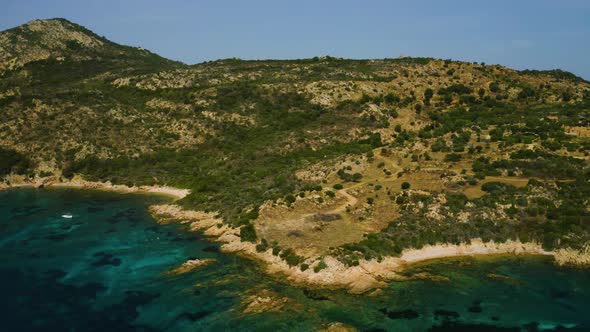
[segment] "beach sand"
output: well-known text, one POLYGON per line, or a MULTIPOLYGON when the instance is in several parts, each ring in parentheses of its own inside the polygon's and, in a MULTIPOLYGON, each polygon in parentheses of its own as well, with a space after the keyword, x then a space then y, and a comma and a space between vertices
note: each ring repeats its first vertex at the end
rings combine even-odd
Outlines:
POLYGON ((26 187, 33 187, 38 188, 45 187, 66 188, 89 189, 112 191, 122 193, 147 193, 160 194, 170 196, 177 200, 186 197, 191 191, 187 189, 182 189, 166 186, 136 186, 114 185, 109 182, 99 182, 87 181, 78 176, 74 176, 70 181, 61 181, 61 179, 55 177, 39 178, 31 180, 27 180, 22 177, 12 177, 10 184, 4 183, 0 183, 0 190, 13 188, 26 187))

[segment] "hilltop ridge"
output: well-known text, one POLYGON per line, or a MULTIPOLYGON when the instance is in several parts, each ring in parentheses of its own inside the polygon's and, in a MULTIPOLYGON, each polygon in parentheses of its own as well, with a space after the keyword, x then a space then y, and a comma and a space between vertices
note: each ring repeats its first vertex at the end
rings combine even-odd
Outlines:
POLYGON ((177 63, 163 58, 142 48, 119 45, 79 25, 62 18, 41 20, 34 20, 20 26, 0 32, 0 71, 18 69, 32 62, 53 60, 60 62, 68 61, 77 62, 91 61, 92 60, 121 62, 121 65, 133 66, 141 63, 152 65, 169 65, 177 63))

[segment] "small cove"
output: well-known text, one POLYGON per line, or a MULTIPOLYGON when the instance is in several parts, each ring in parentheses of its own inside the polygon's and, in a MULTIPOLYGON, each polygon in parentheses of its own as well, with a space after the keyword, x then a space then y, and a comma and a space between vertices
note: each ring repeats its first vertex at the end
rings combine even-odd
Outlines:
POLYGON ((468 257, 439 260, 412 266, 407 273, 427 273, 434 278, 393 283, 376 294, 352 295, 342 291, 314 290, 290 285, 280 277, 267 275, 254 263, 238 256, 220 253, 217 245, 177 224, 159 225, 148 215, 147 206, 170 201, 167 197, 142 194, 123 194, 90 190, 21 188, 0 192, 0 268, 1 308, 6 331, 116 330, 121 331, 217 331, 222 330, 251 331, 303 331, 316 330, 332 322, 340 322, 361 330, 410 331, 446 331, 471 330, 498 331, 589 330, 590 324, 587 309, 590 305, 590 274, 587 270, 556 267, 548 257, 468 257), (243 314, 245 297, 258 294, 264 290, 288 299, 278 313, 243 314), (192 258, 217 260, 202 268, 179 276, 166 273, 192 258))

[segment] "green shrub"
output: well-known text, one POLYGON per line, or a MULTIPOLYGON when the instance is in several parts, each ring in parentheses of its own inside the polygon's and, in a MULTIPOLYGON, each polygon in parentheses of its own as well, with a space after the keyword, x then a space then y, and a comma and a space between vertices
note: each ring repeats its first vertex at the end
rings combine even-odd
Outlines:
POLYGON ((327 266, 327 265, 322 259, 313 269, 315 273, 317 273, 322 270, 328 267, 327 266))
POLYGON ((303 261, 303 257, 296 255, 293 249, 289 248, 282 251, 279 256, 286 261, 289 266, 294 266, 299 265, 300 262, 303 261))
POLYGON ((281 248, 279 246, 275 245, 272 250, 272 255, 277 256, 280 254, 281 250, 281 248))
POLYGON ((499 83, 497 82, 491 82, 489 85, 489 90, 494 93, 496 93, 500 91, 499 87, 499 83))
POLYGON ((256 245, 256 251, 259 252, 263 252, 267 250, 269 246, 267 241, 265 240, 267 239, 262 239, 260 243, 256 245))
POLYGON ((531 98, 536 96, 536 92, 533 88, 526 86, 528 87, 524 87, 519 93, 517 97, 519 99, 524 99, 531 98))
POLYGON ((31 166, 30 160, 25 156, 19 153, 14 150, 0 147, 0 177, 10 173, 23 174, 28 170, 31 166))
POLYGON ((450 153, 450 154, 445 155, 444 161, 447 162, 457 162, 461 160, 461 155, 459 154, 454 153, 450 153))
POLYGON ((256 232, 254 227, 250 222, 246 225, 241 227, 240 230, 240 237, 242 242, 250 242, 255 243, 257 239, 257 237, 256 232))
POLYGON ((285 203, 286 201, 287 205, 290 205, 296 201, 296 198, 292 195, 287 195, 285 198, 285 203))
POLYGON ((512 189, 516 188, 515 187, 509 184, 498 182, 492 181, 494 182, 490 182, 484 183, 481 187, 481 189, 486 192, 495 193, 512 189))

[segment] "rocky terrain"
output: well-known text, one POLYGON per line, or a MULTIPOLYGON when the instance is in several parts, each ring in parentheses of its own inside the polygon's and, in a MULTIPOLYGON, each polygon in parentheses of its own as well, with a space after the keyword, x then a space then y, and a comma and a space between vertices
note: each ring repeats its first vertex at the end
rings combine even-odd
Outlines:
MULTIPOLYGON (((329 57, 295 60, 253 60, 227 59, 191 65, 170 61, 141 48, 119 45, 64 19, 38 20, 0 33, 0 175, 3 187, 29 183, 96 181, 136 188, 172 186, 189 190, 171 211, 182 217, 185 213, 208 216, 207 232, 227 240, 227 250, 244 252, 280 267, 288 275, 315 280, 328 273, 379 266, 411 250, 451 245, 463 248, 473 243, 525 243, 530 252, 557 252, 558 262, 586 264, 590 239, 590 193, 588 159, 590 151, 590 83, 566 71, 515 70, 498 65, 426 58, 353 60, 329 57)), ((493 247, 488 253, 506 252, 493 247)))

